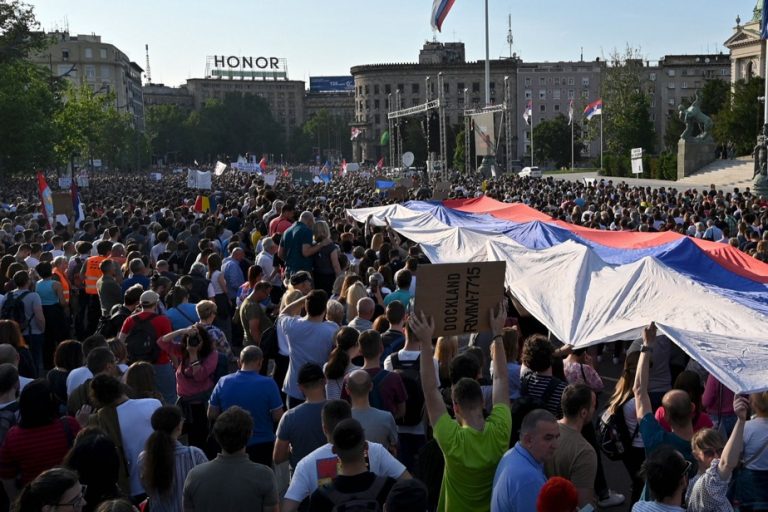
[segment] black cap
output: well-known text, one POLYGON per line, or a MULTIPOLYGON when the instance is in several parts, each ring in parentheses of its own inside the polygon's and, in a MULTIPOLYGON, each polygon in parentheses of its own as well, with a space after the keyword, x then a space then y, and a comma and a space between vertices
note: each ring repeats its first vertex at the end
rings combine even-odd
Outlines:
POLYGON ((318 382, 324 378, 324 374, 321 367, 314 363, 306 363, 300 368, 298 376, 298 384, 303 385, 318 382))
POLYGON ((391 489, 385 503, 386 509, 401 512, 425 512, 427 509, 427 490, 425 485, 416 478, 397 482, 391 489))

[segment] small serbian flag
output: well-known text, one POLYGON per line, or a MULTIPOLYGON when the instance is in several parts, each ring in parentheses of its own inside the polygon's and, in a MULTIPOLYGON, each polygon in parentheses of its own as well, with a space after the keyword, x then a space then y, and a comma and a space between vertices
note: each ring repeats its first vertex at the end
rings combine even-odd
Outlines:
POLYGON ((433 29, 440 31, 444 21, 448 13, 456 0, 434 0, 433 3, 431 19, 431 25, 433 29))
POLYGON ((48 185, 44 175, 38 171, 37 176, 39 197, 41 202, 42 210, 45 218, 50 224, 51 220, 54 216, 54 208, 52 196, 52 193, 48 185))
POLYGON ((602 99, 599 99, 587 105, 583 112, 587 119, 587 120, 591 120, 592 117, 596 115, 602 115, 603 102, 602 99))
POLYGON ((380 171, 383 169, 384 163, 384 159, 385 158, 381 157, 376 166, 376 169, 380 171))

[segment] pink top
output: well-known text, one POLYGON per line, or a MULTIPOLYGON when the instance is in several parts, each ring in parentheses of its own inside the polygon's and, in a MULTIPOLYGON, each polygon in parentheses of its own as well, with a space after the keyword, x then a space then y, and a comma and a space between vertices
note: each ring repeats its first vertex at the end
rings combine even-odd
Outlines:
MULTIPOLYGON (((703 412, 698 415, 697 422, 693 424, 693 430, 696 432, 704 428, 713 428, 713 423, 708 414, 703 412)), ((655 418, 666 432, 671 432, 671 427, 665 419, 665 411, 663 407, 659 407, 655 413, 655 418)))
POLYGON ((569 384, 583 383, 588 385, 594 392, 599 393, 604 389, 604 384, 601 378, 591 365, 587 364, 573 363, 566 361, 564 363, 564 372, 566 379, 569 384))
POLYGON ((198 364, 192 365, 182 360, 183 354, 182 344, 171 341, 163 341, 162 338, 157 340, 161 348, 169 354, 176 368, 176 390, 179 397, 190 397, 194 395, 211 391, 214 385, 213 380, 213 375, 216 369, 218 362, 218 351, 214 349, 207 357, 198 364))
POLYGON ((709 375, 706 382, 704 392, 702 397, 702 401, 704 408, 709 414, 717 416, 729 416, 735 414, 733 409, 734 393, 729 389, 723 385, 715 378, 711 375, 709 375))

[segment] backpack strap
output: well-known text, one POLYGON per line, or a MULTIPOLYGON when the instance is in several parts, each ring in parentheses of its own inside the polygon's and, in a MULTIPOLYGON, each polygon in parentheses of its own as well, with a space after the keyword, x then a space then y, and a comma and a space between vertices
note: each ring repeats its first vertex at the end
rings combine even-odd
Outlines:
POLYGON ((175 309, 187 320, 193 324, 195 323, 195 320, 191 318, 186 314, 183 311, 180 307, 176 307, 175 309))
POLYGON ((374 388, 380 384, 389 373, 390 372, 382 368, 373 378, 372 381, 372 387, 374 388))

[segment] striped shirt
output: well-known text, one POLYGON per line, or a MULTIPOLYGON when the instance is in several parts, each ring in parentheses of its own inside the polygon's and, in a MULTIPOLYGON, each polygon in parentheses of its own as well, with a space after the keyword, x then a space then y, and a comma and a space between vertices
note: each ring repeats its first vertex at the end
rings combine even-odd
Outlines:
POLYGON ((31 428, 23 428, 17 425, 10 429, 0 450, 0 479, 11 480, 20 477, 21 486, 26 485, 44 471, 60 464, 71 446, 80 426, 74 418, 64 417, 44 426, 31 428))
MULTIPOLYGON (((187 475, 192 468, 209 460, 199 448, 191 446, 185 446, 176 440, 174 468, 174 479, 168 493, 162 496, 152 492, 147 491, 149 496, 149 502, 152 512, 182 512, 183 508, 183 487, 187 475)), ((138 461, 140 474, 143 473, 146 452, 142 451, 139 456, 138 461)))
POLYGON ((555 377, 544 375, 528 370, 521 376, 521 396, 529 396, 543 401, 549 382, 554 379, 557 383, 552 391, 546 399, 545 404, 545 409, 552 413, 557 419, 562 418, 561 401, 562 394, 566 387, 566 383, 555 377))

